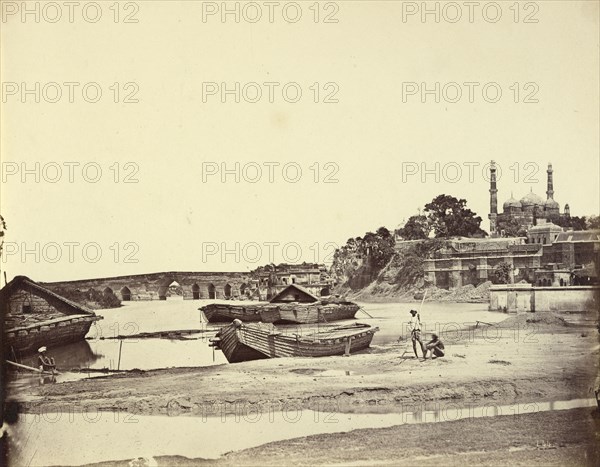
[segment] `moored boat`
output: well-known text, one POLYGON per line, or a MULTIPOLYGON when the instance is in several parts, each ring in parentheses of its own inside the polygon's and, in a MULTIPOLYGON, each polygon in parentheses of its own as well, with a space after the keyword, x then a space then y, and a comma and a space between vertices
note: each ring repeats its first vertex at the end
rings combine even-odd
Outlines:
POLYGON ((261 316, 260 312, 262 307, 260 304, 244 305, 234 305, 218 303, 213 303, 200 308, 208 322, 230 322, 236 319, 238 319, 244 322, 257 322, 261 321, 261 316))
POLYGON ((267 323, 286 324, 303 324, 326 323, 338 320, 353 319, 360 308, 355 304, 350 302, 334 303, 326 303, 320 302, 307 304, 302 303, 282 304, 268 308, 261 308, 260 312, 262 321, 267 323))
POLYGON ((338 320, 353 319, 361 307, 354 303, 333 298, 318 298, 302 287, 296 284, 291 284, 274 297, 269 302, 246 304, 234 304, 214 303, 199 308, 203 312, 208 322, 230 322, 236 319, 246 322, 260 322, 282 324, 303 324, 326 323, 338 320))
POLYGON ((260 323, 243 323, 236 319, 231 325, 223 327, 211 341, 210 345, 222 350, 227 360, 231 363, 268 358, 289 357, 318 357, 340 355, 347 355, 369 347, 374 335, 380 329, 366 324, 354 323, 350 325, 332 327, 305 335, 291 334, 285 334, 270 324, 260 323))
POLYGON ((0 305, 2 316, 5 321, 4 344, 6 355, 34 353, 41 346, 55 347, 83 340, 89 330, 92 323, 102 318, 86 308, 59 295, 43 287, 24 276, 17 276, 0 291, 0 305))

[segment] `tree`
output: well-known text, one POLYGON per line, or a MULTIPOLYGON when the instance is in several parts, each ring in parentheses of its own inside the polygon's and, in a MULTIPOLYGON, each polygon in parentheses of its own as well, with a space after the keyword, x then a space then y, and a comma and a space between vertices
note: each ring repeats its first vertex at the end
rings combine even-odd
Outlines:
POLYGON ((564 228, 575 230, 588 230, 588 223, 585 216, 581 217, 575 216, 570 217, 562 217, 555 220, 554 219, 554 223, 564 228))
POLYGON ((389 230, 384 227, 380 227, 375 233, 369 232, 366 233, 362 240, 362 246, 365 254, 370 264, 376 269, 380 269, 385 266, 393 254, 395 241, 389 230))
POLYGON ((449 195, 441 194, 425 205, 424 211, 428 213, 428 219, 434 230, 436 237, 449 237, 453 236, 480 237, 488 235, 479 227, 482 221, 481 217, 466 207, 466 199, 458 199, 449 195))
POLYGON ((527 235, 527 229, 520 224, 518 220, 513 218, 510 218, 506 220, 499 220, 497 224, 498 230, 504 231, 504 236, 509 237, 523 237, 527 235))
POLYGON ((600 229, 600 217, 596 215, 592 215, 587 218, 587 228, 590 229, 600 229))
POLYGON ((426 239, 431 231, 432 227, 429 222, 427 217, 423 215, 412 215, 408 220, 403 227, 397 230, 398 235, 407 240, 411 240, 426 239))
POLYGON ((495 266, 493 272, 496 284, 506 284, 510 282, 510 275, 513 269, 510 263, 502 262, 495 266))

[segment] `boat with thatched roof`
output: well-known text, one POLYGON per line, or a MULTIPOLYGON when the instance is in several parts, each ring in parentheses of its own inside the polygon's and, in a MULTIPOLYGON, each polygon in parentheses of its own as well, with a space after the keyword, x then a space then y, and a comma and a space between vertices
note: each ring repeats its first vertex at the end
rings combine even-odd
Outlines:
POLYGON ((266 323, 287 324, 303 324, 324 323, 347 319, 353 319, 360 308, 357 304, 333 298, 318 298, 302 286, 295 284, 290 284, 267 303, 247 305, 221 304, 210 304, 201 308, 208 322, 230 322, 236 319, 246 322, 256 322, 261 321, 266 323))
POLYGON ((209 345, 221 350, 229 362, 233 363, 267 358, 290 357, 319 357, 339 355, 347 355, 365 349, 369 347, 374 335, 380 329, 366 324, 355 323, 344 326, 336 326, 303 335, 297 334, 286 334, 271 324, 261 323, 243 323, 236 319, 233 323, 220 329, 216 336, 209 345))
POLYGON ((41 286, 25 276, 17 276, 0 290, 0 309, 4 325, 4 346, 6 355, 25 354, 34 352, 41 346, 53 347, 60 346, 82 340, 85 336, 94 322, 103 318, 85 307, 63 297, 41 286))

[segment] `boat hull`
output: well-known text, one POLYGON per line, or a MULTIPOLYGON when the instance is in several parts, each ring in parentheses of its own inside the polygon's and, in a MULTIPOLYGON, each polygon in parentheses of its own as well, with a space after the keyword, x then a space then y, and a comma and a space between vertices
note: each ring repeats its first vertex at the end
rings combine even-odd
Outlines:
POLYGON ((351 319, 355 319, 355 314, 359 311, 359 306, 351 303, 345 304, 329 304, 325 305, 307 304, 282 304, 270 309, 261 309, 261 317, 263 322, 279 324, 303 324, 326 323, 340 320, 351 319))
POLYGON ((231 322, 235 319, 238 319, 244 322, 257 322, 261 321, 260 309, 260 305, 254 305, 248 306, 240 305, 218 304, 210 304, 201 308, 208 322, 231 322))
POLYGON ((56 347, 76 342, 84 339, 94 321, 101 319, 101 317, 92 315, 76 315, 63 318, 39 322, 32 326, 9 329, 5 332, 5 344, 7 351, 13 351, 24 355, 36 352, 39 347, 43 346, 52 347, 56 347))
POLYGON ((374 335, 380 329, 365 325, 356 323, 352 325, 333 328, 304 336, 285 335, 279 332, 272 326, 264 324, 245 324, 238 322, 222 328, 218 333, 212 345, 222 350, 227 360, 231 363, 267 358, 292 357, 322 357, 349 354, 365 349, 369 347, 374 335))

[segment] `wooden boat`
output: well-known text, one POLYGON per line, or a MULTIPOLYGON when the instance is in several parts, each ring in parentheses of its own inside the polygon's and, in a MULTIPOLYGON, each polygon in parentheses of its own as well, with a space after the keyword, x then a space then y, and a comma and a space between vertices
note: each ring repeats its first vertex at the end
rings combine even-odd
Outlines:
POLYGON ((355 304, 350 302, 332 303, 325 303, 320 301, 316 303, 302 303, 280 304, 266 308, 261 308, 260 314, 263 322, 269 323, 286 324, 286 323, 299 324, 325 323, 338 320, 353 319, 360 308, 355 304))
POLYGON ((287 357, 318 357, 338 355, 346 355, 369 347, 375 332, 380 329, 365 324, 355 323, 350 325, 333 327, 305 335, 286 335, 276 329, 273 325, 262 323, 243 323, 238 319, 229 325, 223 327, 209 345, 222 350, 228 361, 232 363, 268 358, 287 357))
POLYGON ((250 305, 236 305, 213 303, 200 308, 203 312, 208 322, 231 322, 235 319, 238 319, 244 322, 257 322, 261 321, 261 316, 260 312, 262 307, 267 305, 254 304, 250 305))
POLYGON ((93 322, 103 319, 86 308, 59 295, 43 287, 24 276, 17 276, 0 291, 0 306, 2 315, 5 320, 4 347, 6 355, 34 353, 40 346, 55 347, 83 340, 93 322))

